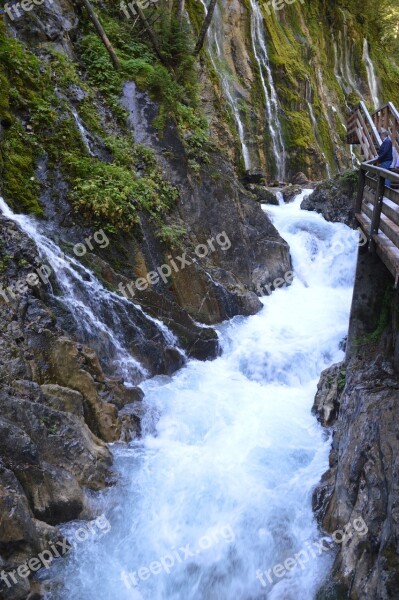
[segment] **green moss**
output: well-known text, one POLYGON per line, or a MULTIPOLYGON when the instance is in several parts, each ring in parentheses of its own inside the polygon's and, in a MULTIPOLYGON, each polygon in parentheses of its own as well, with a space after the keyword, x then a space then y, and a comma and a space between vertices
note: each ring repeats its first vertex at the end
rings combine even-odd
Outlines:
MULTIPOLYGON (((123 79, 134 70, 128 64, 120 74, 112 68, 107 53, 95 34, 84 28, 81 46, 81 59, 88 77, 84 82, 77 66, 65 56, 50 49, 46 61, 40 63, 36 57, 20 43, 8 37, 4 30, 0 28, 0 81, 4 83, 0 97, 1 119, 8 119, 9 127, 4 134, 0 149, 2 182, 2 192, 15 210, 41 215, 43 211, 39 203, 40 186, 35 176, 35 166, 39 156, 45 156, 49 177, 58 168, 70 184, 69 197, 74 208, 92 222, 100 224, 110 231, 128 231, 139 221, 139 211, 146 211, 155 219, 172 207, 179 195, 177 189, 166 181, 152 151, 136 144, 126 125, 126 114, 119 101, 123 79), (102 138, 112 157, 108 164, 89 156, 67 102, 62 95, 55 96, 54 85, 66 97, 71 85, 79 86, 85 96, 78 109, 80 117, 88 128, 102 138), (122 129, 117 137, 106 135, 98 117, 97 105, 99 93, 119 122, 122 129), (24 127, 9 106, 24 114, 24 127)), ((152 72, 152 93, 158 85, 162 96, 170 93, 164 90, 174 83, 164 67, 155 64, 153 54, 142 44, 132 43, 127 45, 120 39, 121 48, 140 55, 142 61, 147 60, 152 72), (160 83, 161 79, 167 81, 164 88, 160 83)), ((206 127, 192 109, 177 103, 176 120, 189 132, 190 126, 194 128, 196 149, 205 141, 200 135, 206 127)), ((170 94, 170 102, 176 101, 176 86, 170 94)), ((129 63, 125 55, 121 57, 123 63, 129 63)))
POLYGON ((18 122, 14 121, 10 129, 6 130, 1 148, 2 160, 2 186, 4 195, 14 210, 18 212, 25 212, 32 213, 38 216, 42 216, 43 212, 38 200, 39 194, 39 184, 35 176, 35 158, 37 155, 37 146, 31 136, 26 133, 18 122))
POLYGON ((387 329, 391 319, 392 313, 392 309, 394 294, 394 292, 391 287, 387 287, 385 291, 384 297, 382 303, 377 326, 375 330, 369 334, 355 341, 356 346, 377 344, 381 338, 384 333, 387 329))
POLYGON ((13 115, 11 108, 22 113, 34 106, 44 111, 46 105, 40 102, 43 89, 41 88, 40 63, 33 54, 25 50, 22 44, 6 36, 3 22, 0 27, 0 120, 7 124, 0 148, 0 158, 1 192, 14 210, 42 215, 42 209, 39 203, 39 185, 35 178, 35 161, 41 150, 33 132, 23 128, 19 120, 13 115))
POLYGON ((157 233, 157 237, 167 244, 171 249, 179 249, 183 248, 183 239, 186 233, 186 228, 183 226, 175 224, 162 224, 159 229, 157 233))
POLYGON ((127 142, 108 137, 108 146, 114 151, 114 161, 111 165, 91 157, 83 157, 77 158, 72 155, 65 157, 69 168, 69 175, 72 187, 69 197, 75 210, 82 212, 87 218, 112 233, 119 231, 130 231, 139 221, 139 213, 144 210, 156 219, 161 213, 165 213, 172 207, 179 197, 178 190, 166 181, 151 155, 137 148, 135 153, 128 147, 127 142), (148 172, 146 176, 138 177, 133 170, 138 154, 143 161, 148 172))

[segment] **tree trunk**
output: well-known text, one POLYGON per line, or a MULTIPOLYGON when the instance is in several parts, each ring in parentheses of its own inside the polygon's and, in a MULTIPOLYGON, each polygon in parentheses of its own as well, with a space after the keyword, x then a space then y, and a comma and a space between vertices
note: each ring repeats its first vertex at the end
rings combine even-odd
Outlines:
POLYGON ((185 7, 185 0, 177 0, 177 6, 176 15, 178 19, 180 22, 182 21, 185 7))
POLYGON ((165 60, 160 49, 160 45, 157 37, 154 31, 150 25, 141 7, 139 2, 132 1, 128 6, 135 17, 135 12, 137 13, 150 39, 155 52, 161 62, 165 65, 165 60))
POLYGON ((85 7, 95 28, 108 52, 112 61, 113 65, 115 69, 120 69, 120 63, 111 43, 104 30, 91 4, 90 0, 79 0, 79 3, 83 4, 85 7))
POLYGON ((211 0, 203 25, 199 34, 198 40, 194 50, 194 55, 198 55, 202 49, 205 39, 207 33, 212 20, 214 11, 216 6, 217 0, 211 0))

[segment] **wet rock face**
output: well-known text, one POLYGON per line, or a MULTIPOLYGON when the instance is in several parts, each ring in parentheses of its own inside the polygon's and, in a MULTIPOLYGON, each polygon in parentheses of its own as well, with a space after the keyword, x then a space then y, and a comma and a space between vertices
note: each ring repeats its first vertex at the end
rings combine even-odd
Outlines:
POLYGON ((32 12, 26 11, 18 11, 21 16, 17 17, 15 11, 13 12, 14 18, 12 22, 9 20, 8 25, 12 27, 17 33, 19 38, 31 43, 40 44, 48 42, 52 42, 57 50, 65 52, 72 58, 74 57, 73 47, 71 43, 71 38, 75 37, 78 24, 78 19, 76 9, 73 3, 69 0, 44 0, 41 5, 34 5, 32 12))
POLYGON ((343 176, 336 177, 331 180, 324 181, 316 185, 314 192, 301 203, 301 208, 305 210, 315 211, 323 215, 326 220, 332 222, 340 222, 354 228, 354 215, 353 208, 354 202, 357 192, 357 176, 356 172, 349 172, 343 176))
MULTIPOLYGON (((399 380, 388 363, 381 361, 353 360, 347 370, 345 390, 339 396, 339 413, 334 424, 334 434, 330 460, 330 467, 314 495, 314 507, 323 528, 332 533, 361 516, 369 530, 366 535, 348 540, 339 546, 332 573, 336 588, 341 584, 346 589, 345 598, 364 599, 374 598, 389 599, 397 598, 399 575, 399 559, 397 549, 399 530, 397 515, 398 500, 399 446, 397 425, 399 417, 399 380)), ((324 416, 328 396, 337 398, 336 392, 341 365, 332 367, 323 377, 331 379, 330 389, 317 395, 317 409, 324 416)))
MULTIPOLYGON (((128 413, 119 416, 118 409, 131 402, 140 402, 140 395, 105 376, 95 353, 67 336, 60 328, 47 302, 49 295, 45 285, 38 285, 13 298, 8 292, 0 298, 0 570, 11 571, 49 546, 49 541, 58 537, 55 524, 90 515, 83 489, 100 490, 114 481, 111 453, 103 440, 113 441, 122 437, 127 440, 137 434, 139 426, 134 415, 128 413)), ((3 291, 35 270, 40 264, 34 245, 9 221, 1 219, 0 280, 3 291)), ((4 583, 0 596, 9 599, 26 598, 30 589, 29 580, 20 578, 9 590, 4 583)))
POLYGON ((399 438, 397 425, 399 417, 399 369, 397 359, 399 339, 399 325, 398 321, 399 295, 393 288, 393 278, 378 258, 361 247, 359 251, 345 362, 334 365, 322 373, 318 387, 313 411, 323 426, 332 428, 333 437, 328 469, 314 493, 313 505, 320 524, 327 532, 332 533, 359 518, 365 523, 366 534, 349 538, 339 545, 329 580, 316 599, 338 598, 390 600, 398 597, 399 569, 397 508, 399 504, 398 474, 399 470, 399 438))
MULTIPOLYGON (((185 243, 184 249, 192 260, 189 267, 172 273, 172 285, 165 293, 172 292, 175 301, 196 320, 211 324, 216 323, 238 314, 251 315, 262 307, 256 295, 260 289, 275 279, 284 275, 291 267, 288 244, 282 239, 251 193, 244 189, 235 175, 232 165, 216 152, 211 155, 211 164, 202 166, 200 174, 196 178, 189 170, 186 154, 174 127, 170 123, 166 128, 163 138, 159 139, 151 123, 158 113, 158 107, 145 93, 138 91, 134 83, 130 82, 124 86, 123 106, 129 111, 129 121, 136 140, 150 146, 155 152, 169 181, 179 188, 181 198, 174 213, 170 217, 171 224, 175 219, 186 228, 190 244, 185 243), (215 250, 202 259, 194 254, 196 246, 209 244, 212 239, 215 250), (223 245, 216 242, 223 233, 228 243, 223 245)), ((157 259, 162 261, 162 250, 153 238, 149 227, 144 225, 146 245, 142 247, 143 257, 148 270, 155 268, 157 259)))

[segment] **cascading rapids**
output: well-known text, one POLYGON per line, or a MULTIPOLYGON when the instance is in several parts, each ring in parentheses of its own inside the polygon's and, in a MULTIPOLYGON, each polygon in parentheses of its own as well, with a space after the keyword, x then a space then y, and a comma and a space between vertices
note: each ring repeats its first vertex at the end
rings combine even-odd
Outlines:
POLYGON ((114 600, 140 599, 151 600, 297 600, 313 600, 332 559, 328 554, 310 559, 306 565, 263 585, 256 577, 257 570, 267 571, 320 538, 311 507, 311 492, 328 466, 329 441, 310 412, 320 371, 343 358, 341 343, 347 331, 356 256, 357 234, 342 224, 329 224, 318 214, 299 211, 303 194, 290 205, 265 208, 290 245, 296 277, 292 286, 263 299, 264 309, 250 318, 237 317, 219 327, 225 353, 215 361, 203 363, 193 360, 172 378, 158 377, 141 384, 146 393, 143 438, 127 446, 113 445, 121 482, 113 489, 103 492, 96 503, 113 526, 108 535, 82 543, 68 559, 55 566, 53 574, 63 582, 48 593, 47 599, 114 600))
POLYGON ((80 261, 70 255, 66 256, 55 242, 44 234, 34 219, 26 215, 18 215, 12 212, 4 200, 0 197, 0 212, 6 217, 14 221, 35 243, 44 263, 48 265, 57 282, 60 300, 73 319, 75 325, 70 325, 77 339, 88 344, 96 350, 103 365, 110 374, 120 376, 127 385, 134 385, 148 376, 148 372, 135 354, 135 345, 149 333, 160 341, 161 347, 177 346, 177 340, 171 331, 160 321, 146 314, 140 306, 106 289, 90 269, 82 265, 80 261))

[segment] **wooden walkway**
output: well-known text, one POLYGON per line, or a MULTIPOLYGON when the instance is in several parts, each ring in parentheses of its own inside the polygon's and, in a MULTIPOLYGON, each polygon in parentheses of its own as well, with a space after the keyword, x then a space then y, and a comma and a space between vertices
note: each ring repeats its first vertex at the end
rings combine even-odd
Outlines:
POLYGON ((355 216, 369 242, 369 250, 376 253, 392 274, 395 281, 395 288, 399 283, 399 174, 379 168, 375 165, 378 149, 381 143, 381 139, 378 132, 382 126, 390 132, 392 141, 399 154, 399 114, 393 104, 389 103, 370 114, 362 101, 348 120, 347 142, 351 144, 359 144, 364 162, 360 165, 360 173, 358 193, 355 204, 355 216), (385 187, 385 179, 390 179, 392 187, 385 187))

